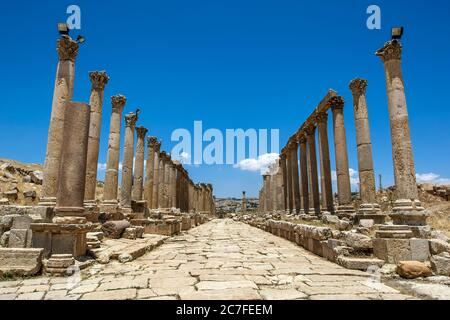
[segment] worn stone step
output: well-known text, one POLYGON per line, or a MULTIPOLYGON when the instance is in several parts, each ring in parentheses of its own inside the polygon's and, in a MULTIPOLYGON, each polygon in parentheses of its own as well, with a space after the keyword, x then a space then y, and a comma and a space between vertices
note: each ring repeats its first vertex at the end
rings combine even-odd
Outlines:
POLYGON ((336 261, 338 264, 348 269, 365 271, 374 266, 378 268, 382 267, 385 263, 383 260, 375 258, 369 258, 353 257, 339 256, 336 261))

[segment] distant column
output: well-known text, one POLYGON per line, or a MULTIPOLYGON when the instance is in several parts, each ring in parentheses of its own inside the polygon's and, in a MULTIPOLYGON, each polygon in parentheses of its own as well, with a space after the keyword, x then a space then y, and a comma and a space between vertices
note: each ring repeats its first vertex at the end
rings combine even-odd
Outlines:
POLYGON ((159 195, 160 191, 159 186, 160 177, 161 173, 160 168, 160 153, 161 143, 157 141, 154 145, 154 156, 155 154, 154 163, 154 173, 152 197, 152 206, 150 206, 154 209, 158 209, 159 207, 159 195))
POLYGON ((325 210, 331 213, 334 213, 333 195, 332 186, 331 168, 330 159, 330 155, 328 137, 328 124, 327 126, 328 115, 326 111, 319 114, 316 119, 317 123, 319 143, 318 142, 319 148, 320 163, 321 181, 322 205, 325 210))
POLYGON ((272 211, 271 202, 271 197, 270 175, 267 174, 263 176, 264 180, 265 198, 265 207, 268 212, 272 211))
POLYGON ((309 214, 309 205, 310 207, 309 198, 309 191, 308 170, 308 166, 307 145, 306 138, 303 134, 299 139, 300 149, 300 164, 301 174, 302 196, 302 207, 305 214, 309 214))
POLYGON ((384 47, 377 51, 376 55, 380 57, 384 63, 386 80, 390 121, 393 156, 394 170, 397 200, 394 204, 392 219, 393 218, 395 224, 420 225, 426 225, 426 220, 427 216, 418 197, 414 163, 407 108, 401 62, 402 47, 399 41, 393 40, 386 43, 384 47))
POLYGON ((58 179, 62 150, 64 142, 63 138, 66 104, 71 101, 73 93, 75 70, 75 61, 78 54, 78 43, 67 36, 62 36, 57 42, 57 51, 59 58, 54 89, 51 115, 48 136, 47 148, 43 172, 43 176, 42 195, 40 201, 40 205, 49 206, 55 206, 58 186, 58 179))
POLYGON ((174 163, 172 163, 171 168, 171 185, 170 183, 171 189, 171 201, 172 207, 179 208, 181 208, 181 206, 177 206, 177 195, 176 191, 177 181, 177 171, 176 167, 174 163))
POLYGON ((306 129, 308 149, 308 156, 310 165, 309 169, 311 178, 311 185, 312 189, 311 190, 314 210, 316 215, 320 215, 320 207, 319 188, 319 184, 317 166, 316 146, 315 137, 316 128, 313 124, 306 129))
POLYGON ((282 180, 283 196, 284 210, 288 210, 287 188, 287 174, 286 159, 286 155, 283 153, 281 153, 280 158, 280 165, 282 172, 282 180))
POLYGON ((300 186, 299 182, 298 157, 298 143, 296 142, 292 142, 290 146, 292 173, 293 178, 292 179, 293 187, 294 199, 295 207, 295 211, 298 215, 299 214, 301 210, 300 186))
POLYGON ((247 192, 243 191, 242 196, 242 213, 246 213, 247 211, 247 204, 246 193, 247 192))
POLYGON ((336 166, 338 193, 338 199, 339 205, 337 209, 337 214, 343 216, 354 215, 354 208, 352 202, 351 187, 350 183, 349 168, 344 119, 344 115, 343 111, 344 105, 343 97, 337 97, 330 98, 329 105, 332 109, 333 117, 334 139, 335 148, 336 166))
POLYGON ((101 128, 102 112, 103 106, 105 85, 108 83, 109 79, 108 75, 104 72, 95 71, 89 73, 92 87, 91 88, 90 103, 91 108, 89 134, 87 160, 85 196, 85 203, 90 204, 95 204, 96 196, 97 176, 99 152, 99 147, 101 128))
POLYGON ((143 201, 143 194, 144 172, 144 159, 145 141, 145 137, 148 131, 149 130, 142 126, 137 128, 136 129, 137 137, 135 159, 135 165, 133 177, 132 198, 136 201, 143 201))
POLYGON ((119 163, 120 145, 121 125, 122 113, 127 99, 121 95, 111 97, 112 107, 112 112, 110 122, 110 128, 108 144, 107 164, 104 188, 104 204, 118 204, 118 175, 119 163))
POLYGON ((120 204, 122 208, 131 208, 131 195, 132 191, 133 171, 134 145, 134 132, 136 123, 138 119, 138 114, 131 112, 125 116, 126 129, 125 130, 125 139, 123 159, 122 168, 122 176, 121 193, 120 204))
POLYGON ((157 138, 152 136, 147 138, 147 158, 145 171, 144 194, 144 198, 147 202, 148 208, 153 208, 153 188, 155 173, 155 145, 157 142, 157 138))
POLYGON ((294 196, 293 187, 293 179, 292 166, 291 162, 292 160, 292 156, 289 147, 286 147, 286 154, 287 174, 287 193, 288 207, 289 213, 293 213, 294 211, 294 199, 293 194, 294 196))

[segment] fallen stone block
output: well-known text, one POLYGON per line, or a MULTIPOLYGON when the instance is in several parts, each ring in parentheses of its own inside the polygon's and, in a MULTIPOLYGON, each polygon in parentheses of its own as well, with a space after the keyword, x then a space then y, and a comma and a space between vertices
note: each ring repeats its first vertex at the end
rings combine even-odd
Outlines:
POLYGON ((109 221, 103 224, 102 226, 102 230, 105 236, 109 238, 115 239, 119 239, 122 235, 126 228, 130 227, 130 223, 129 222, 125 220, 120 220, 122 221, 109 221))
POLYGON ((429 242, 430 251, 432 255, 437 255, 443 252, 449 252, 450 254, 450 244, 447 242, 443 240, 439 239, 430 239, 429 242))
POLYGON ((29 276, 36 275, 41 269, 42 265, 43 253, 44 249, 26 248, 0 248, 0 276, 4 275, 25 276, 29 276))
POLYGON ((385 261, 375 258, 366 258, 354 257, 341 256, 337 257, 336 262, 340 265, 348 269, 365 271, 375 266, 375 267, 380 268, 384 265, 385 261))
POLYGON ((10 231, 8 247, 11 248, 25 248, 30 246, 31 244, 31 231, 26 229, 11 229, 10 231))
POLYGON ((432 256, 431 261, 431 266, 434 272, 439 275, 450 276, 450 254, 446 252, 440 253, 442 254, 432 256))
POLYGON ((129 227, 125 229, 122 235, 122 238, 131 240, 135 240, 137 238, 136 235, 136 228, 132 227, 129 227))
POLYGON ((373 245, 372 238, 368 236, 365 235, 352 232, 343 232, 344 238, 344 240, 347 246, 354 248, 356 250, 368 250, 373 249, 373 245))
POLYGON ((427 277, 432 275, 432 271, 431 270, 425 263, 417 261, 400 261, 397 265, 396 272, 402 277, 408 279, 414 279, 420 277, 427 277))

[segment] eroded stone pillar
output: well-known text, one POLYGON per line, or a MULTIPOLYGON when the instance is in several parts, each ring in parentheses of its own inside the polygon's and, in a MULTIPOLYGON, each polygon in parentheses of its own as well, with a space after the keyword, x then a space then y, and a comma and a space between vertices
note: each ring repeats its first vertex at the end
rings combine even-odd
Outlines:
POLYGON ((118 174, 119 166, 120 146, 121 126, 121 122, 123 109, 126 103, 126 99, 123 95, 119 95, 111 97, 112 107, 112 112, 110 122, 110 127, 108 143, 107 164, 104 188, 104 204, 111 204, 113 205, 118 203, 118 174))
POLYGON ((157 138, 152 136, 147 138, 147 159, 145 171, 146 171, 145 175, 144 190, 143 195, 144 193, 144 198, 147 202, 149 208, 153 208, 153 188, 155 173, 155 145, 157 142, 157 138))
POLYGON ((287 147, 286 150, 286 154, 287 174, 287 192, 288 208, 290 213, 293 213, 295 204, 294 201, 293 180, 292 165, 291 161, 292 157, 289 147, 287 147))
POLYGON ((280 158, 280 165, 282 172, 282 180, 283 196, 284 210, 288 210, 287 188, 287 172, 286 159, 286 155, 283 153, 281 153, 280 158))
POLYGON ((321 179, 322 205, 323 209, 331 213, 334 213, 333 195, 332 186, 331 168, 330 159, 330 155, 328 137, 328 127, 327 123, 328 119, 328 115, 327 112, 322 112, 316 117, 318 131, 320 164, 321 179))
MULTIPOLYGON (((177 171, 176 167, 174 163, 172 163, 171 170, 171 185, 170 183, 171 191, 171 203, 172 207, 177 208, 181 208, 181 204, 180 206, 177 206, 177 194, 176 190, 177 182, 177 171)), ((187 208, 182 208, 185 209, 187 208)))
POLYGON ((158 208, 164 208, 166 207, 165 196, 165 173, 166 154, 163 150, 162 152, 160 152, 159 170, 159 174, 158 189, 159 189, 158 194, 158 208))
POLYGON ((138 114, 131 112, 125 116, 126 129, 125 130, 125 139, 123 159, 122 166, 122 179, 121 188, 120 207, 127 209, 131 209, 131 197, 132 193, 133 173, 134 144, 134 136, 135 126, 138 119, 138 114))
POLYGON ((387 89, 393 156, 394 171, 397 199, 394 204, 392 217, 395 224, 418 225, 426 225, 427 216, 418 197, 413 154, 410 134, 409 123, 401 61, 402 47, 399 41, 393 40, 386 43, 383 48, 377 51, 376 55, 380 57, 384 63, 387 89))
POLYGON ((352 204, 351 188, 349 170, 348 158, 345 129, 343 107, 344 109, 344 101, 342 97, 337 96, 330 99, 329 104, 332 110, 333 116, 334 140, 335 150, 338 193, 338 203, 337 214, 343 216, 354 215, 354 208, 352 204))
POLYGON ((154 145, 154 173, 152 197, 152 204, 151 208, 155 209, 159 208, 159 195, 160 191, 159 184, 161 172, 160 169, 160 153, 161 143, 157 141, 154 145))
POLYGON ((135 165, 133 178, 134 178, 132 193, 132 198, 136 201, 143 201, 143 194, 144 172, 144 157, 145 141, 145 137, 148 131, 149 130, 142 126, 137 128, 136 127, 137 139, 136 146, 135 165))
POLYGON ((64 128, 66 104, 71 101, 73 93, 75 70, 75 62, 78 52, 79 44, 68 36, 62 36, 57 42, 57 52, 59 57, 54 88, 52 107, 48 136, 46 155, 43 171, 43 178, 42 193, 40 201, 40 205, 49 206, 54 206, 56 203, 56 197, 58 186, 58 179, 63 143, 63 132, 64 128))
POLYGON ((300 186, 299 181, 298 158, 298 143, 293 141, 290 145, 291 161, 292 170, 293 196, 295 207, 295 211, 298 215, 299 214, 301 210, 300 186))
POLYGON ((316 129, 313 124, 306 129, 307 141, 308 148, 307 148, 310 167, 309 168, 311 180, 311 185, 312 189, 311 189, 313 205, 314 211, 316 215, 320 215, 320 203, 319 188, 319 184, 317 166, 316 146, 315 139, 315 133, 316 129))
POLYGON ((309 205, 310 207, 309 195, 308 166, 307 143, 306 138, 303 134, 299 139, 300 151, 300 165, 302 197, 302 207, 305 214, 309 214, 309 205))
POLYGON ((104 97, 104 89, 109 80, 108 75, 104 72, 95 71, 89 73, 92 87, 91 88, 90 102, 91 110, 89 132, 86 175, 85 199, 85 203, 89 205, 95 204, 96 196, 97 176, 99 152, 99 147, 101 128, 102 113, 104 97))
POLYGON ((265 203, 265 208, 268 212, 272 211, 271 202, 270 182, 270 175, 266 174, 264 176, 263 174, 264 183, 264 187, 265 195, 264 193, 265 203))
MULTIPOLYGON (((363 79, 355 79, 349 85, 353 95, 354 111, 356 134, 359 174, 361 203, 358 214, 362 215, 366 214, 371 215, 380 213, 380 207, 376 202, 376 191, 374 170, 373 165, 372 146, 371 142, 369 124, 366 97, 367 80, 363 79)), ((377 221, 377 223, 384 222, 384 218, 383 221, 377 221)))

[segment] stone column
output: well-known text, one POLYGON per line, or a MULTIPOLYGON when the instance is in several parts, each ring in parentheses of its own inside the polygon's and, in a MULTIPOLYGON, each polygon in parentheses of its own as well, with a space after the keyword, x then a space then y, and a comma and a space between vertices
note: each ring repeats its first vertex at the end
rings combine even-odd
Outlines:
POLYGON ((244 215, 247 211, 247 204, 246 193, 244 190, 242 193, 242 213, 244 213, 244 215))
POLYGON ((171 206, 171 198, 170 194, 171 190, 170 186, 171 178, 171 159, 170 155, 166 153, 164 168, 164 189, 163 198, 164 208, 170 208, 171 206))
POLYGON ((265 208, 267 212, 273 211, 272 210, 271 205, 271 201, 270 182, 270 175, 266 174, 264 176, 263 174, 264 184, 264 188, 265 208))
POLYGON ((286 149, 287 169, 287 192, 288 208, 290 213, 294 213, 294 200, 293 193, 294 195, 293 188, 293 177, 291 159, 292 159, 292 155, 290 151, 289 146, 287 146, 286 149))
POLYGON ((276 176, 277 186, 277 210, 284 211, 285 211, 284 193, 284 189, 283 176, 282 170, 279 170, 279 171, 276 176))
POLYGON ((91 88, 90 103, 91 108, 88 145, 87 160, 85 196, 85 203, 89 205, 95 204, 96 197, 97 175, 99 152, 99 145, 101 129, 102 112, 104 97, 104 89, 109 80, 109 78, 105 71, 101 72, 96 71, 89 73, 92 87, 91 88))
MULTIPOLYGON (((86 165, 88 142, 90 115, 90 106, 84 103, 68 102, 66 109, 64 131, 64 141, 61 158, 61 162, 58 183, 57 199, 53 221, 59 228, 55 226, 48 226, 52 235, 47 237, 47 241, 52 242, 50 250, 52 254, 70 254, 76 257, 85 255, 87 247, 86 242, 86 234, 89 228, 87 224, 86 213, 84 206, 86 174, 86 165)), ((36 235, 40 232, 36 231, 36 235)))
POLYGON ((349 216, 354 214, 354 208, 352 204, 351 187, 350 182, 348 158, 347 149, 343 110, 344 106, 344 101, 342 97, 336 96, 338 97, 332 97, 328 103, 332 109, 333 117, 334 139, 336 163, 337 182, 338 190, 338 203, 337 214, 341 216, 349 216))
POLYGON ((158 193, 158 208, 165 208, 166 203, 165 202, 165 196, 164 198, 165 192, 165 184, 164 186, 165 178, 165 170, 166 154, 164 151, 160 152, 159 170, 158 193))
POLYGON ((294 195, 295 211, 298 215, 300 213, 301 207, 300 189, 299 180, 298 159, 298 144, 297 142, 293 142, 290 146, 291 157, 292 175, 293 191, 294 195))
POLYGON ((153 188, 155 172, 155 145, 157 142, 157 138, 152 136, 153 137, 147 137, 147 159, 145 171, 144 194, 144 198, 147 202, 149 208, 153 208, 153 201, 152 203, 153 195, 153 188))
POLYGON ((274 211, 278 210, 277 205, 278 207, 277 198, 277 181, 276 176, 277 176, 275 172, 272 172, 272 175, 270 176, 271 194, 271 198, 272 210, 274 211))
POLYGON ((303 134, 299 139, 300 151, 300 164, 302 192, 302 207, 305 214, 309 214, 309 205, 310 207, 309 198, 309 193, 308 170, 308 166, 307 145, 306 138, 303 134))
POLYGON ((47 148, 43 172, 43 176, 42 195, 40 201, 40 205, 49 206, 54 206, 56 203, 56 197, 58 185, 58 177, 62 151, 63 143, 63 135, 66 104, 72 100, 75 72, 75 62, 78 52, 79 47, 77 42, 73 40, 68 36, 62 36, 57 42, 57 52, 59 57, 54 88, 52 107, 48 136, 47 148))
POLYGON ((397 199, 394 204, 392 217, 395 224, 420 225, 426 225, 426 215, 418 198, 418 194, 415 173, 415 168, 410 133, 408 115, 401 62, 402 47, 399 41, 393 40, 386 43, 384 47, 377 51, 376 55, 380 57, 384 63, 387 89, 393 156, 394 171, 397 199))
POLYGON ((112 107, 112 112, 110 122, 110 127, 108 144, 107 165, 104 188, 104 204, 117 204, 118 194, 118 173, 119 165, 120 145, 121 125, 122 113, 127 99, 121 95, 111 97, 112 107))
POLYGON ((127 209, 131 209, 131 195, 132 191, 133 171, 134 145, 134 132, 136 123, 138 119, 138 114, 131 112, 125 116, 126 129, 125 130, 125 139, 123 159, 122 168, 122 175, 121 192, 120 203, 121 207, 127 209))
MULTIPOLYGON (((375 178, 373 166, 372 147, 370 135, 366 97, 367 80, 361 79, 355 79, 350 84, 350 88, 352 92, 353 96, 357 146, 358 162, 360 187, 361 205, 359 209, 359 215, 369 214, 371 215, 381 213, 380 207, 376 202, 376 193, 375 178)), ((377 221, 377 223, 384 223, 384 218, 383 221, 377 221)))
POLYGON ((154 147, 154 175, 152 191, 152 204, 151 208, 156 209, 160 208, 159 207, 159 195, 160 191, 159 186, 160 177, 161 173, 160 168, 160 153, 161 143, 159 142, 155 142, 154 147))
POLYGON ((286 155, 283 153, 281 153, 280 158, 280 165, 282 172, 282 180, 283 196, 284 210, 288 210, 287 188, 287 174, 286 159, 286 155))
POLYGON ((135 161, 135 165, 133 179, 133 183, 132 196, 133 200, 138 201, 143 201, 143 194, 144 172, 144 157, 145 141, 145 137, 148 131, 149 130, 142 126, 137 128, 136 129, 137 137, 136 148, 135 161))
POLYGON ((316 215, 320 215, 320 207, 319 184, 317 166, 316 146, 315 137, 316 128, 313 124, 306 129, 308 149, 308 156, 310 165, 309 169, 311 178, 311 185, 312 189, 311 189, 313 205, 314 211, 316 215))
POLYGON ((330 159, 330 155, 328 137, 328 127, 327 125, 328 115, 326 111, 319 114, 316 119, 317 123, 319 143, 320 168, 321 176, 321 182, 322 204, 323 209, 331 213, 334 213, 333 195, 332 186, 331 168, 330 159))
MULTIPOLYGON (((181 206, 177 206, 177 170, 175 164, 172 163, 171 170, 171 201, 172 207, 179 208, 181 208, 181 206)), ((186 180, 185 184, 187 182, 186 180)))

